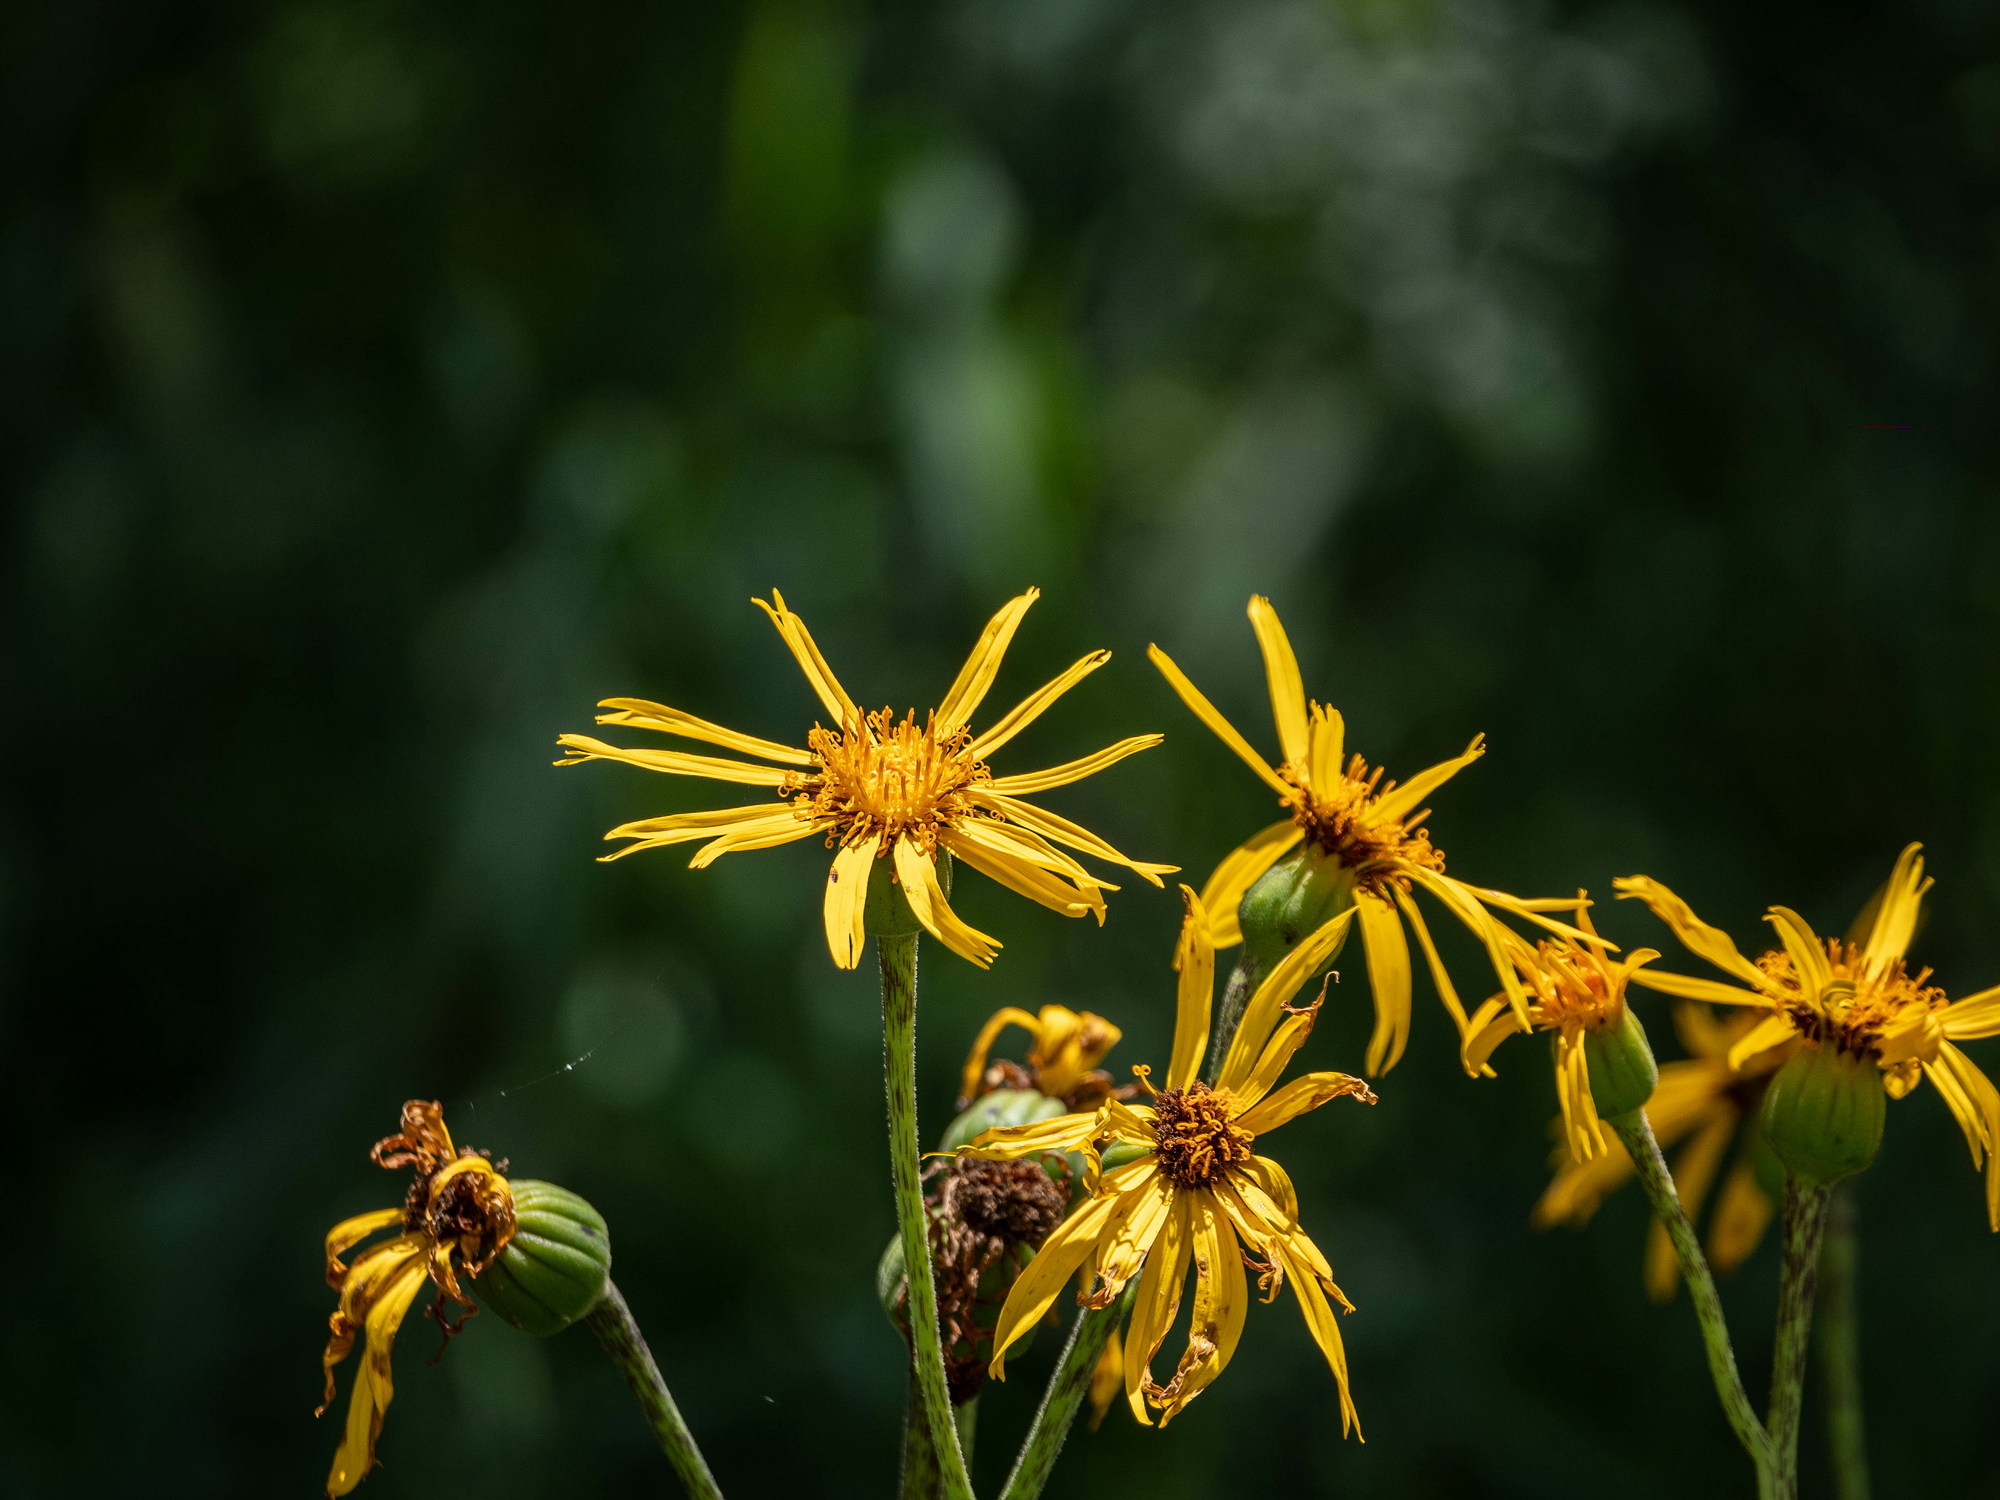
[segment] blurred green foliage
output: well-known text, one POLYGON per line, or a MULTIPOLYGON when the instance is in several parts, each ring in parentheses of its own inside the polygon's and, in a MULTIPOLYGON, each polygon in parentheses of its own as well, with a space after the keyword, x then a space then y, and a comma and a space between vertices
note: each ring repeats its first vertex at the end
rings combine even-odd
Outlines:
MULTIPOLYGON (((615 1226, 617 1273, 730 1494, 883 1495, 895 1466, 903 1376, 869 1279, 889 1229, 873 980, 831 970, 818 931, 819 851, 592 863, 612 822, 699 804, 699 789, 612 766, 552 771, 553 739, 609 694, 649 695, 778 739, 801 734, 814 705, 749 595, 782 586, 867 702, 929 703, 994 605, 1030 581, 1044 587, 997 696, 1104 644, 1119 656, 1004 757, 1017 770, 1157 727, 1168 744, 1052 800, 1137 855, 1206 868, 1271 813, 1257 784, 1176 705, 1140 654, 1157 638, 1248 728, 1264 724, 1245 596, 1271 593, 1358 749, 1406 774, 1487 731, 1493 752, 1442 795, 1433 826, 1458 875, 1539 895, 1646 869, 1749 942, 1770 900, 1837 930, 1915 837, 1940 880, 1919 954, 1959 991, 2000 978, 1999 25, 1990 6, 1515 0, 757 0, 706 6, 75 1, 7 15, 0 372, 10 491, 0 656, 14 719, 0 837, 0 1115, 16 1148, 1 1318, 0 1491, 17 1496, 316 1494, 336 1433, 316 1423, 323 1229, 402 1190, 364 1158, 407 1096, 442 1098, 458 1135, 589 1196, 615 1226)), ((1307 1219, 1360 1310, 1345 1322, 1368 1444, 1340 1443, 1332 1386, 1289 1305, 1256 1310, 1238 1364, 1165 1435, 1114 1420, 1072 1444, 1053 1495, 1675 1496, 1746 1488, 1686 1311, 1641 1297, 1642 1204, 1624 1193, 1586 1234, 1531 1234, 1553 1087, 1528 1051, 1483 1085, 1458 1074, 1444 1016, 1421 994, 1416 1040, 1374 1110, 1327 1109, 1286 1136, 1307 1219)), ((1860 1184, 1871 1435, 1882 1497, 2000 1494, 2000 1271, 1957 1131, 1927 1090, 1893 1106, 1881 1165, 1860 1184)), ((483 1318, 431 1369, 435 1330, 411 1322, 372 1496, 659 1493, 670 1481, 613 1374, 581 1333, 539 1344, 483 1318)), ((1176 898, 1130 881, 1101 933, 965 880, 965 914, 1008 944, 990 977, 932 950, 921 1030, 928 1129, 944 1125, 962 1048, 998 1004, 1088 1006, 1127 1028, 1113 1066, 1165 1057, 1176 898)), ((986 1399, 977 1469, 990 1487, 1038 1389, 1044 1351, 986 1399)), ((1766 1358, 1775 1256, 1768 1245, 1727 1290, 1755 1390, 1766 1358)), ((1368 1023, 1351 981, 1310 1061, 1354 1067, 1368 1023)), ((1656 935, 1625 907, 1603 917, 1626 940, 1656 935)))

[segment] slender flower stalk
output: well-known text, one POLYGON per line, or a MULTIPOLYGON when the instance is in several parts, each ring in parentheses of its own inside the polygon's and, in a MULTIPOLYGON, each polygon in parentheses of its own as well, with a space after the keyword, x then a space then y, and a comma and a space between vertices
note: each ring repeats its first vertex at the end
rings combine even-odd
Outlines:
POLYGON ((1635 1111, 1608 1121, 1626 1150, 1656 1215, 1666 1231, 1680 1265, 1700 1327, 1715 1388, 1726 1418, 1756 1468, 1760 1500, 1773 1496, 1774 1469, 1770 1442, 1743 1385, 1715 1282, 1644 1112, 1635 1111))
POLYGON ((938 1468, 943 1500, 971 1500, 971 1487, 954 1420, 946 1379, 927 1211, 923 1199, 915 1093, 915 1024, 917 997, 917 935, 910 933, 877 936, 882 986, 886 1094, 892 1180, 908 1293, 908 1310, 914 1372, 922 1418, 938 1468))
POLYGON ((1823 1232, 1826 1224, 1829 1188, 1788 1177, 1783 1207, 1784 1246, 1767 1428, 1772 1446, 1775 1477, 1774 1500, 1797 1500, 1797 1451, 1807 1360, 1823 1232))
POLYGON ((1866 1446, 1859 1350, 1856 1210, 1851 1188, 1836 1189, 1830 1203, 1820 1271, 1819 1342, 1835 1500, 1869 1500, 1871 1488, 1866 1446))
POLYGON ((648 1425, 679 1477, 690 1500, 722 1500, 721 1491, 679 1411, 624 1297, 614 1284, 607 1284, 603 1299, 584 1319, 634 1392, 648 1425))
POLYGON ((1064 1348, 1003 1490, 1000 1500, 1037 1500, 1057 1460, 1079 1407, 1090 1393, 1095 1372, 1124 1315, 1126 1302, 1103 1308, 1082 1307, 1073 1321, 1064 1348))

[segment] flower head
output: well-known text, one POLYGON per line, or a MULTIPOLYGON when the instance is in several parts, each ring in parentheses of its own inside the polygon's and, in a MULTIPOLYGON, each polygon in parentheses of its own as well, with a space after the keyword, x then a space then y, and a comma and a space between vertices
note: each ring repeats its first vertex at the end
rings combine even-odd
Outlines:
POLYGON ((1122 1035, 1120 1028, 1092 1011, 1077 1012, 1059 1005, 1047 1005, 1034 1015, 1010 1005, 994 1013, 982 1028, 969 1053, 961 1076, 960 1109, 993 1088, 1032 1088, 1049 1097, 1065 1100, 1073 1111, 1092 1107, 1112 1091, 1110 1075, 1097 1066, 1122 1035), (1004 1061, 988 1067, 988 1057, 995 1040, 1008 1025, 1026 1029, 1033 1038, 1024 1066, 1004 1061))
POLYGON ((604 837, 631 841, 605 860, 649 848, 701 841, 689 865, 701 869, 727 853, 778 846, 817 835, 836 850, 823 900, 827 941, 837 965, 851 969, 861 959, 870 873, 883 860, 922 926, 958 954, 985 968, 1002 944, 956 917, 937 870, 940 849, 1005 886, 1064 915, 1105 917, 1102 892, 1118 888, 1092 875, 1066 849, 1123 865, 1155 884, 1175 867, 1131 861, 1089 831, 1025 800, 1028 795, 1082 779, 1162 740, 1158 734, 1130 737, 1092 755, 1040 772, 995 777, 987 760, 1085 676, 1109 660, 1109 651, 1091 652, 976 736, 969 722, 987 694, 1018 624, 1039 593, 1031 588, 995 614, 939 707, 927 715, 863 712, 836 679, 803 623, 774 589, 771 603, 759 599, 833 722, 807 730, 805 750, 742 734, 663 705, 639 699, 605 699, 598 721, 719 745, 769 764, 663 750, 622 748, 582 734, 562 734, 563 766, 604 758, 667 773, 767 787, 775 801, 639 820, 614 828, 604 837))
MULTIPOLYGON (((1715 1271, 1725 1275, 1736 1269, 1756 1247, 1774 1215, 1775 1203, 1762 1178, 1769 1173, 1759 1162, 1769 1154, 1758 1136, 1757 1117, 1769 1079, 1791 1049, 1775 1048, 1732 1066, 1728 1057, 1736 1042, 1759 1022, 1755 1014, 1740 1010, 1719 1015, 1708 1006, 1683 1000, 1675 1006, 1675 1029, 1691 1058, 1664 1064, 1645 1113, 1662 1148, 1676 1150, 1671 1167, 1677 1193, 1691 1218, 1698 1219, 1719 1174, 1723 1180, 1709 1219, 1706 1240, 1708 1258, 1715 1271)), ((1531 1217, 1537 1228, 1587 1223, 1605 1197, 1633 1175, 1633 1164, 1622 1143, 1613 1139, 1604 1153, 1580 1162, 1566 1141, 1552 1153, 1553 1179, 1535 1206, 1531 1217)), ((1643 1267, 1648 1292, 1657 1302, 1669 1300, 1680 1280, 1679 1264, 1663 1223, 1652 1218, 1643 1267)))
POLYGON ((1636 1103, 1608 1095, 1601 1111, 1598 1093, 1640 1080, 1626 1078, 1627 1073, 1645 1074, 1651 1055, 1626 1006, 1626 991, 1633 974, 1660 954, 1644 948, 1615 963, 1593 930, 1580 891, 1577 919, 1589 936, 1580 942, 1562 936, 1540 940, 1532 948, 1509 931, 1502 942, 1531 997, 1525 1020, 1513 1010, 1504 994, 1489 998, 1471 1018, 1461 1054, 1468 1073, 1490 1072, 1487 1060, 1506 1037, 1529 1031, 1547 1031, 1553 1038, 1556 1079, 1565 1137, 1574 1160, 1587 1161, 1612 1149, 1601 1122, 1599 1113, 1622 1114, 1642 1104, 1651 1091, 1651 1078, 1636 1103), (1593 1091, 1593 1062, 1599 1075, 1593 1091))
POLYGON ((1871 1066, 1888 1098, 1901 1099, 1927 1077, 1961 1126, 1976 1169, 1985 1166, 1989 1225, 2000 1232, 2000 1091, 1954 1043, 2000 1034, 2000 986, 1953 1001, 1930 981, 1929 969, 1910 970, 1906 955, 1929 882, 1917 843, 1905 847, 1887 881, 1845 939, 1824 939, 1794 910, 1776 905, 1767 913, 1780 945, 1751 962, 1725 933, 1703 921, 1673 891, 1646 876, 1626 877, 1614 882, 1622 896, 1642 901, 1671 928, 1685 946, 1730 977, 1727 983, 1653 970, 1636 976, 1642 985, 1685 998, 1751 1008, 1761 1016, 1730 1047, 1728 1062, 1738 1068, 1776 1048, 1826 1052, 1871 1066))
POLYGON ((1255 1270, 1266 1302, 1289 1280, 1339 1386, 1344 1432, 1356 1422, 1339 1331, 1328 1299, 1351 1312, 1323 1254, 1298 1223, 1297 1197, 1283 1167, 1257 1151, 1260 1138, 1301 1114, 1343 1095, 1375 1102, 1363 1081, 1335 1071, 1306 1074, 1278 1089, 1279 1075, 1311 1030, 1318 1004, 1295 1009, 1286 1003, 1341 939, 1345 917, 1303 941, 1255 991, 1213 1083, 1195 1077, 1208 1040, 1214 964, 1210 919, 1198 897, 1184 886, 1188 907, 1180 938, 1177 1022, 1163 1088, 1154 1088, 1148 1068, 1134 1067, 1150 1102, 1105 1101, 1095 1112, 986 1132, 960 1154, 1010 1161, 1073 1150, 1084 1153, 1090 1194, 1049 1237, 1010 1290, 995 1332, 992 1374, 1002 1377, 1007 1349, 1036 1326, 1071 1276, 1082 1270, 1091 1284, 1079 1299, 1085 1306, 1108 1307, 1136 1275, 1140 1280, 1123 1343, 1123 1384, 1131 1411, 1145 1424, 1149 1405, 1167 1422, 1223 1371, 1236 1349, 1250 1300, 1245 1265, 1255 1270), (1188 1343, 1170 1380, 1156 1383, 1150 1365, 1174 1322, 1191 1268, 1195 1287, 1188 1343), (1097 1151, 1106 1143, 1135 1151, 1134 1159, 1100 1172, 1097 1151))
POLYGON ((357 1486, 375 1462, 375 1448, 393 1392, 391 1352, 395 1336, 415 1297, 429 1283, 439 1294, 430 1313, 450 1335, 477 1309, 464 1288, 494 1261, 515 1234, 514 1200, 507 1180, 485 1154, 454 1146, 438 1103, 414 1100, 403 1106, 401 1131, 375 1144, 370 1157, 386 1169, 416 1169, 402 1206, 369 1212, 338 1223, 326 1236, 327 1280, 340 1294, 323 1357, 325 1392, 320 1414, 335 1400, 334 1368, 351 1353, 357 1333, 366 1332, 366 1347, 350 1400, 345 1432, 328 1478, 329 1496, 345 1495, 357 1486), (364 1250, 349 1266, 340 1257, 367 1237, 390 1227, 399 1233, 364 1250), (465 1310, 455 1323, 444 1314, 447 1301, 465 1310))
POLYGON ((1563 936, 1582 938, 1577 929, 1539 915, 1571 904, 1562 900, 1527 900, 1461 882, 1445 873, 1445 855, 1431 841, 1424 799, 1483 754, 1483 736, 1475 736, 1463 753, 1398 784, 1356 755, 1346 755, 1343 718, 1336 709, 1306 699, 1296 655, 1270 601, 1253 595, 1247 611, 1262 653, 1281 755, 1278 765, 1269 764, 1156 644, 1148 655, 1189 708, 1271 788, 1287 814, 1222 859, 1200 893, 1216 948, 1244 940, 1237 910, 1248 890, 1282 858, 1301 846, 1334 863, 1350 877, 1375 1000, 1376 1024, 1365 1066, 1372 1076, 1392 1069, 1405 1048, 1410 1018, 1410 962, 1404 924, 1415 933, 1439 994, 1463 1036, 1468 1021, 1412 893, 1425 890, 1481 942, 1515 1012, 1525 1019, 1529 999, 1502 944, 1506 930, 1486 908, 1521 916, 1563 936))

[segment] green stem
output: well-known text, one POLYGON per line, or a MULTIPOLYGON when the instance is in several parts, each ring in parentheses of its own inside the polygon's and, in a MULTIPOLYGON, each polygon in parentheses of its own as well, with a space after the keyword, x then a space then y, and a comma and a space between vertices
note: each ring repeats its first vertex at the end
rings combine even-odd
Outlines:
POLYGON ((878 937, 885 1040, 885 1082, 893 1188, 908 1291, 908 1314, 918 1401, 939 1471, 939 1493, 947 1500, 972 1500, 972 1491, 953 1418, 944 1368, 927 1213, 923 1201, 915 1093, 915 1019, 917 992, 917 937, 913 934, 878 937))
POLYGON ((929 1441, 923 1414, 922 1400, 913 1359, 910 1367, 905 1412, 904 1435, 899 1493, 900 1500, 935 1500, 939 1492, 939 1473, 934 1449, 929 1441))
POLYGON ((1850 1189, 1835 1191, 1830 1204, 1820 1272, 1819 1339, 1826 1398, 1829 1443, 1836 1500, 1869 1500, 1870 1490, 1862 1396, 1858 1323, 1856 1209, 1850 1189))
POLYGON ((1776 1500, 1795 1500, 1797 1492, 1797 1451, 1806 1367, 1822 1238, 1827 1216, 1829 1189, 1787 1177, 1784 1199, 1784 1244, 1768 1424, 1774 1459, 1776 1500))
POLYGON ((1757 1470, 1759 1496, 1774 1495, 1773 1448, 1743 1386, 1714 1279, 1643 1109, 1608 1120, 1628 1150, 1645 1191, 1674 1248, 1699 1323, 1715 1388, 1726 1418, 1757 1470))
POLYGON ((1240 951, 1227 982, 1212 1034, 1211 1044, 1204 1074, 1211 1083, 1218 1076, 1229 1046, 1240 1024, 1249 1000, 1263 977, 1260 967, 1251 958, 1246 948, 1240 951))
POLYGON ((629 1308, 616 1285, 607 1281, 603 1299, 584 1319, 637 1396, 644 1416, 692 1500, 721 1500, 721 1492, 670 1393, 629 1308))
POLYGON ((1054 1467, 1080 1405, 1088 1391, 1097 1362, 1129 1303, 1130 1293, 1103 1309, 1081 1309, 1072 1323, 1070 1333, 1001 1496, 1001 1500, 1037 1500, 1054 1467))

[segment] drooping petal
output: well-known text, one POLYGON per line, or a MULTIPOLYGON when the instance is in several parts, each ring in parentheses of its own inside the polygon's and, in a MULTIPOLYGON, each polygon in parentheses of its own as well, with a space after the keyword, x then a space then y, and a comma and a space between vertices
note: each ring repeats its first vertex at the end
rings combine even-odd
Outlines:
POLYGON ((1401 820, 1416 811, 1424 798, 1484 754, 1483 735, 1476 735, 1460 755, 1426 769, 1381 797, 1372 808, 1371 823, 1379 824, 1401 820))
POLYGON ((1060 877, 1081 889, 1115 890, 1120 887, 1092 875, 1082 864, 1035 832, 990 818, 963 820, 948 831, 953 839, 977 845, 993 856, 1026 863, 1060 877))
POLYGON ((1420 911, 1413 899, 1397 884, 1392 883, 1390 888, 1399 910, 1416 934, 1430 974, 1442 1002, 1453 1020, 1462 1040, 1468 1032, 1468 1018, 1420 911))
POLYGON ((1212 920, 1201 898, 1185 885, 1181 886, 1185 908, 1176 956, 1177 980, 1177 1008, 1171 1055, 1166 1077, 1167 1089, 1184 1089, 1193 1081, 1209 1039, 1214 977, 1214 948, 1208 936, 1212 920))
POLYGON ((1283 1167, 1273 1159, 1256 1154, 1246 1162, 1239 1164, 1237 1172, 1240 1177, 1246 1177, 1266 1195, 1277 1206, 1286 1222, 1296 1223, 1298 1218, 1298 1202, 1295 1188, 1283 1167))
POLYGON ((1451 878, 1412 864, 1401 872, 1442 902, 1448 910, 1483 946, 1510 1005, 1523 1020, 1527 1019, 1529 1001, 1515 967, 1506 954, 1502 938, 1513 936, 1496 921, 1467 889, 1451 878))
POLYGON ((1191 1229, 1191 1258, 1196 1278, 1187 1346, 1170 1381, 1162 1393, 1160 1425, 1164 1426, 1220 1374, 1233 1356, 1239 1342, 1250 1298, 1235 1231, 1211 1192, 1196 1189, 1188 1194, 1191 1229))
MULTIPOLYGON (((793 815, 784 818, 776 817, 754 824, 742 825, 720 834, 704 845, 690 858, 689 869, 703 869, 728 854, 778 847, 809 838, 825 831, 831 820, 815 823, 803 822, 793 815)), ((610 856, 600 856, 599 862, 607 862, 644 846, 629 846, 610 856)))
POLYGON ((594 759, 612 760, 663 773, 700 777, 752 785, 780 786, 790 773, 780 768, 666 750, 621 748, 586 735, 565 733, 558 736, 558 743, 572 753, 553 763, 558 766, 568 766, 594 759))
POLYGON ((859 843, 841 847, 834 857, 829 870, 823 901, 824 926, 833 960, 840 969, 856 968, 867 944, 864 920, 868 886, 880 848, 882 836, 879 832, 859 843))
POLYGON ((404 1210, 397 1207, 373 1211, 348 1218, 335 1225, 328 1233, 325 1240, 325 1254, 330 1284, 339 1285, 339 1279, 347 1270, 340 1260, 341 1254, 363 1239, 386 1228, 401 1224, 404 1210))
POLYGON ((771 603, 753 600, 768 616, 791 651, 812 688, 833 720, 833 728, 844 731, 850 723, 861 723, 862 715, 831 670, 801 618, 788 609, 780 592, 774 588, 771 603))
POLYGON ((1374 1000, 1375 1024, 1367 1050, 1365 1068, 1370 1077, 1379 1077, 1394 1067, 1406 1047, 1411 1019, 1411 976, 1407 941, 1394 906, 1366 889, 1355 891, 1355 909, 1363 939, 1374 1000))
POLYGON ((990 789, 1008 795, 1025 795, 1072 783, 1097 773, 1130 755, 1163 743, 1164 736, 1157 733, 1129 737, 1091 755, 1041 771, 995 778, 987 784, 990 789))
POLYGON ((1252 1134, 1260 1136, 1336 1098, 1355 1097, 1366 1103, 1376 1103, 1376 1095, 1364 1080, 1340 1072, 1321 1071, 1302 1075, 1270 1094, 1240 1116, 1235 1123, 1252 1134))
POLYGON ((968 753, 974 759, 985 760, 1039 717, 1072 687, 1111 659, 1111 652, 1101 650, 1090 653, 1025 698, 997 722, 970 742, 968 753))
POLYGON ((1203 886, 1200 898, 1209 914, 1209 937, 1214 948, 1226 948, 1242 942, 1238 910, 1246 891, 1301 840, 1304 831, 1294 820, 1286 819, 1268 826, 1222 859, 1203 886))
POLYGON ((1217 1077, 1216 1087, 1233 1092, 1238 1090, 1255 1066, 1285 1006, 1343 940, 1357 910, 1350 906, 1299 942, 1273 969, 1250 997, 1217 1077))
POLYGON ((1126 1333, 1124 1381, 1128 1403, 1134 1417, 1143 1425, 1152 1426, 1144 1398, 1144 1386, 1150 1383, 1150 1365, 1171 1327, 1179 1307, 1191 1246, 1191 1210, 1186 1194, 1175 1194, 1139 1281, 1126 1333))
POLYGON ((1864 946, 1864 971, 1869 979, 1879 978, 1894 962, 1904 956, 1914 932, 1923 896, 1932 883, 1924 878, 1920 843, 1911 843, 1901 853, 1883 890, 1864 946))
POLYGON ((1118 1206, 1099 1234, 1099 1246, 1095 1266, 1101 1285, 1089 1299, 1093 1305, 1108 1305, 1139 1270, 1160 1233, 1172 1203, 1175 1186, 1149 1162, 1137 1185, 1119 1194, 1118 1206))
POLYGON ((1311 1334, 1327 1361, 1336 1381, 1341 1409, 1343 1438, 1351 1429, 1357 1437, 1361 1436, 1358 1415, 1350 1394, 1348 1368, 1337 1320, 1319 1281, 1301 1259, 1280 1240, 1278 1250, 1311 1334))
POLYGON ((1021 619, 1039 597, 1039 589, 1031 588, 1004 605, 989 621, 936 711, 936 727, 940 736, 968 722, 988 692, 1021 619))
POLYGON ((1053 1230, 1011 1286, 995 1327, 990 1373, 997 1379, 1005 1379, 1004 1362, 1008 1348, 1036 1326, 1066 1284, 1096 1247, 1099 1234, 1118 1205, 1118 1196, 1101 1193, 1086 1200, 1053 1230))
POLYGON ((1008 1006, 996 1011, 981 1028, 970 1050, 962 1072, 960 1093, 961 1107, 969 1103, 977 1093, 986 1068, 991 1047, 1001 1031, 1011 1024, 1026 1030, 1032 1035, 1039 1035, 1039 1024, 1036 1016, 1016 1007, 1008 1006))
POLYGON ((1776 1204, 1759 1183, 1754 1165, 1745 1159, 1737 1163, 1727 1175, 1710 1220, 1707 1242, 1708 1255, 1713 1269, 1722 1276, 1733 1273, 1754 1250, 1774 1217, 1776 1204))
POLYGON ((1511 1035, 1527 1033, 1532 1030, 1507 1004, 1504 996, 1495 996, 1484 1002, 1468 1021, 1461 1048, 1462 1065, 1470 1076, 1490 1073, 1489 1058, 1501 1043, 1511 1035))
POLYGON ((1567 1140, 1572 1156, 1578 1160, 1588 1160, 1608 1150, 1609 1143, 1601 1126, 1590 1087, 1588 1068, 1580 1028, 1572 1035, 1569 1027, 1556 1034, 1555 1065, 1559 1099, 1567 1140))
POLYGON ((1772 1002, 1768 994, 1699 978, 1646 967, 1631 976, 1633 982, 1643 987, 1682 998, 1719 1004, 1764 1007, 1768 1008, 1772 1002))
POLYGON ((939 842, 967 865, 1009 889, 1063 915, 1076 918, 1093 913, 1101 925, 1106 909, 1098 885, 1077 886, 1020 857, 994 851, 990 845, 964 837, 954 830, 941 833, 939 842))
POLYGON ((968 1144, 957 1148, 956 1156, 985 1160, 1008 1161, 1074 1151, 1087 1152, 1106 1127, 1100 1110, 1066 1114, 1022 1125, 989 1128, 968 1144))
POLYGON ((1730 1050, 1727 1061, 1731 1070, 1741 1070, 1747 1061, 1761 1053, 1795 1039, 1798 1034, 1790 1021, 1781 1012, 1766 1017, 1740 1039, 1730 1050))
POLYGON ((642 728, 719 745, 736 751, 795 766, 809 766, 813 759, 808 752, 726 728, 677 709, 651 701, 633 698, 613 698, 600 701, 599 707, 615 711, 596 716, 598 724, 642 728))
POLYGON ((973 801, 1001 814, 1010 821, 1046 838, 1131 869, 1157 887, 1162 886, 1161 875, 1176 872, 1178 867, 1131 860, 1089 831, 1049 811, 1014 797, 980 788, 971 793, 973 801))
POLYGON ((1676 937, 1692 952, 1757 991, 1768 992, 1770 983, 1767 977, 1739 951, 1731 938, 1725 933, 1701 920, 1687 903, 1662 883, 1644 875, 1615 878, 1613 885, 1621 899, 1639 899, 1675 932, 1676 937))
POLYGON ((375 1449, 393 1393, 391 1355, 395 1335, 413 1300, 428 1281, 421 1256, 407 1260, 380 1289, 365 1313, 366 1344, 350 1398, 344 1433, 329 1472, 327 1487, 329 1496, 345 1496, 358 1485, 375 1462, 375 1449))
POLYGON ((962 922, 951 908, 938 881, 934 859, 917 848, 908 838, 899 838, 894 845, 893 856, 897 875, 913 913, 925 929, 959 955, 983 969, 990 966, 1002 943, 962 922))
POLYGON ((1182 700, 1214 733, 1284 799, 1292 799, 1294 791, 1192 683, 1165 652, 1156 645, 1148 645, 1148 656, 1182 700))
POLYGON ((1986 1170, 1986 1199, 1990 1228, 2000 1233, 2000 1092, 1964 1052, 1947 1042, 1941 1044, 1937 1064, 1926 1064, 1925 1070, 1948 1103, 1967 1140, 1975 1168, 1984 1163, 1986 1170), (1943 1085, 1947 1076, 1955 1087, 1949 1093, 1943 1085))
POLYGON ((1263 658, 1272 710, 1281 750, 1285 760, 1303 772, 1309 764, 1309 743, 1306 699, 1296 657, 1280 619, 1267 597, 1252 595, 1247 612, 1263 658))

